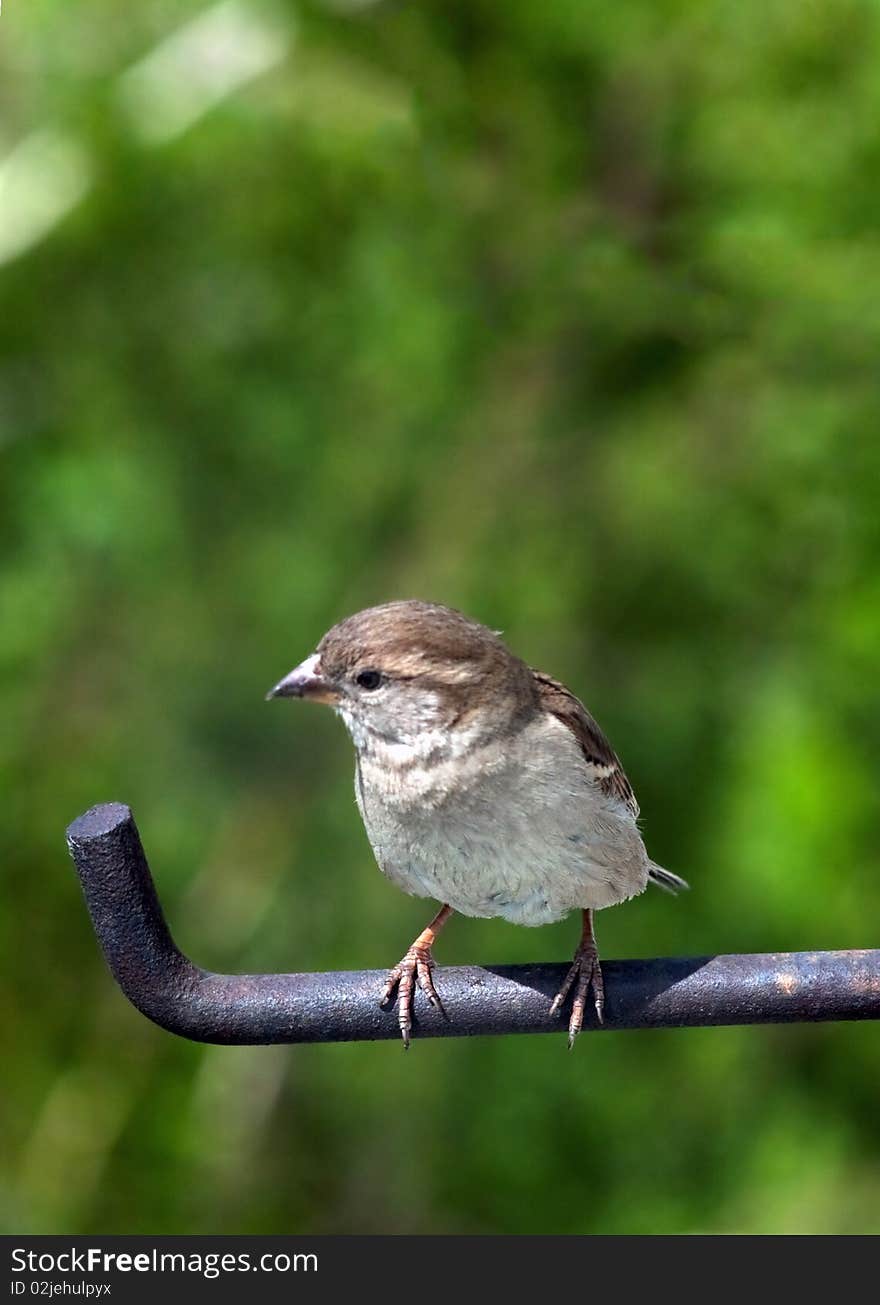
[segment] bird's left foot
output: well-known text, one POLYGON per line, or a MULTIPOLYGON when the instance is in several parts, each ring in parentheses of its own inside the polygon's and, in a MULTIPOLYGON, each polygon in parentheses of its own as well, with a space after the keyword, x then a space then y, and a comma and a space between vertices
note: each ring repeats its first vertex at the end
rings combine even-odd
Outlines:
POLYGON ((593 933, 590 912, 585 911, 582 939, 566 977, 550 1008, 550 1017, 557 1015, 575 983, 569 1027, 568 1046, 572 1048, 577 1036, 582 1030, 588 994, 591 988, 596 1017, 599 1024, 603 1024, 604 1002, 604 985, 596 942, 593 933))

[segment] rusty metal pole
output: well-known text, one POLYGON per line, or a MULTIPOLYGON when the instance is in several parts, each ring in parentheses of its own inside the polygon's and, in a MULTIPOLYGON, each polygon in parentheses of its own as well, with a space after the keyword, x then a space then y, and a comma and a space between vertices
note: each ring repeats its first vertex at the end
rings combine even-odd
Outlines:
MULTIPOLYGON (((125 995, 141 1012, 167 1030, 194 1040, 222 1044, 263 1044, 400 1038, 395 1013, 377 1005, 387 971, 288 974, 222 975, 200 970, 179 951, 169 933, 131 811, 121 803, 94 807, 71 824, 66 834, 94 927, 109 967, 125 995)), ((880 1018, 880 950, 865 950, 604 961, 606 1030, 880 1018)), ((567 1013, 550 1020, 549 1005, 567 970, 568 964, 449 967, 436 972, 449 1022, 417 995, 414 1032, 420 1037, 565 1031, 567 1013)))

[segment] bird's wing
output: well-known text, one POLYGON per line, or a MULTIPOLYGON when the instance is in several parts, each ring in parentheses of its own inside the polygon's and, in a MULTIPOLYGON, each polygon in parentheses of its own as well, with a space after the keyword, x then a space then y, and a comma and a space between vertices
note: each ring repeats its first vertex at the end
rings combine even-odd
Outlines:
POLYGON ((531 669, 537 688, 540 705, 563 723, 573 734, 582 751, 597 786, 607 796, 616 798, 625 804, 634 818, 638 817, 639 808, 635 795, 619 760, 604 733, 577 697, 562 684, 542 672, 531 669))

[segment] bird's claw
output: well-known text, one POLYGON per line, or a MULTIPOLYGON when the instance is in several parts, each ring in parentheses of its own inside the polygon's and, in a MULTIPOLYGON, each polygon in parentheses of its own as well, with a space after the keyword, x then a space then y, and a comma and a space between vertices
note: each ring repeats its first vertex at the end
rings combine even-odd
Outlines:
POLYGON ((405 1050, 409 1048, 412 1030, 412 1018, 415 987, 421 988, 430 1004, 438 1009, 441 1015, 448 1019, 445 1009, 433 982, 432 974, 435 964, 429 947, 413 946, 389 973, 380 1001, 380 1006, 389 1002, 397 988, 398 1022, 405 1050))
POLYGON ((597 950, 594 945, 579 947, 572 964, 560 989, 550 1006, 550 1016, 555 1017, 562 1007, 572 987, 576 984, 569 1024, 568 1046, 571 1050, 577 1036, 582 1030, 588 994, 592 986, 593 1001, 598 1023, 603 1024, 604 1000, 604 984, 597 950))

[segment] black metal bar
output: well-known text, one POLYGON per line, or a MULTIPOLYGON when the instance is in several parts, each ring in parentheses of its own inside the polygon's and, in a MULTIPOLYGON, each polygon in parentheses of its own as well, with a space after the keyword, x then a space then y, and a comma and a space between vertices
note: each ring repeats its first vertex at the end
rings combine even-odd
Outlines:
MULTIPOLYGON (((126 996, 141 1012, 169 1031, 194 1040, 224 1044, 261 1044, 399 1038, 395 1012, 377 1006, 386 971, 297 974, 219 975, 197 968, 177 949, 168 930, 131 811, 119 803, 93 807, 68 828, 68 844, 79 874, 93 925, 111 970, 126 996)), ((606 1029, 702 1026, 880 1018, 880 950, 740 955, 603 962, 606 1029)), ((567 970, 567 964, 538 964, 521 966, 455 967, 438 970, 436 978, 449 1016, 448 1022, 418 994, 415 1033, 420 1037, 563 1031, 568 1015, 549 1019, 549 1005, 567 970)))

